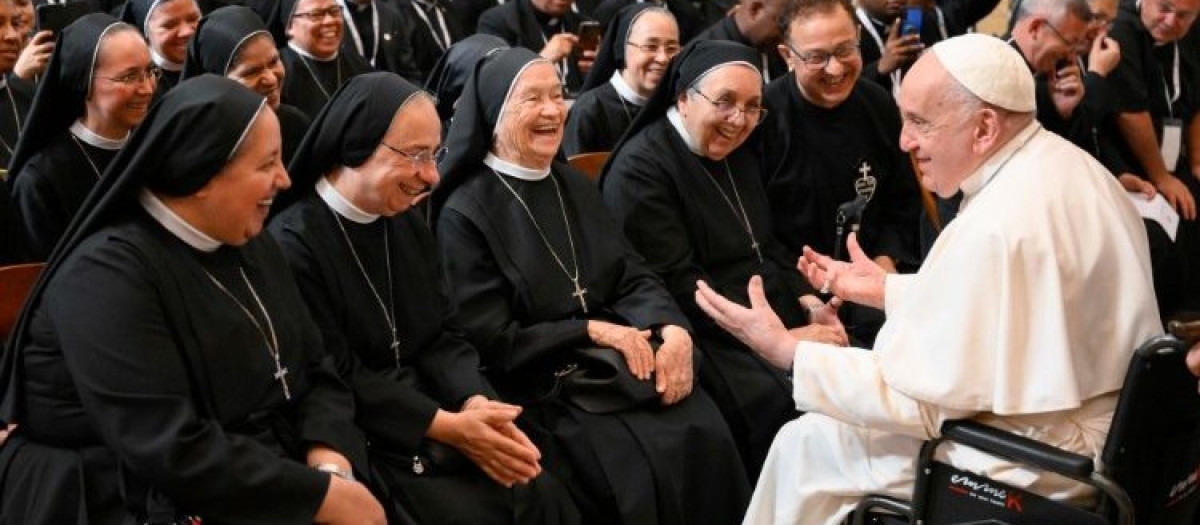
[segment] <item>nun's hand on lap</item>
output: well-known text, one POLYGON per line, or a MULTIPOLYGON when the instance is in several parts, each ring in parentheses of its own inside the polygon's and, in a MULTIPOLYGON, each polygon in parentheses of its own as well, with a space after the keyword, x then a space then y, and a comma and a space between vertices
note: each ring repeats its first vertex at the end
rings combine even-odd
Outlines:
POLYGON ((358 482, 349 480, 330 474, 330 483, 325 496, 314 518, 314 523, 334 525, 386 524, 386 519, 382 506, 369 491, 365 486, 358 482))
POLYGON ((651 331, 600 321, 590 320, 587 326, 588 335, 592 341, 598 345, 611 348, 621 353, 624 357, 632 374, 640 380, 649 380, 654 370, 654 352, 649 340, 651 336, 651 331))
POLYGON ((672 325, 668 325, 661 330, 663 341, 655 355, 656 367, 655 379, 657 391, 663 404, 670 405, 679 402, 690 394, 693 384, 692 370, 693 342, 687 331, 680 327, 672 325))
POLYGON ((751 307, 746 308, 722 296, 702 281, 698 281, 695 297, 697 303, 717 324, 771 364, 782 369, 790 369, 794 356, 796 341, 770 306, 766 298, 761 277, 756 275, 749 280, 748 291, 751 307))
POLYGON ((540 453, 513 423, 521 411, 520 407, 492 402, 456 413, 439 410, 430 426, 429 437, 455 447, 475 463, 491 478, 507 488, 517 483, 527 483, 540 473, 540 453))
POLYGON ((14 73, 23 80, 32 81, 38 76, 44 73, 55 46, 55 37, 51 31, 43 30, 34 35, 30 42, 23 48, 13 69, 14 73))
POLYGON ((578 36, 568 33, 558 33, 549 39, 539 53, 540 56, 554 62, 558 62, 570 54, 572 50, 578 42, 578 36))
POLYGON ((882 309, 884 304, 884 282, 888 272, 867 256, 858 244, 856 233, 851 233, 847 240, 847 248, 851 259, 849 263, 835 260, 830 257, 816 252, 809 247, 805 246, 797 267, 814 288, 820 289, 824 292, 830 292, 844 300, 875 308, 882 309))

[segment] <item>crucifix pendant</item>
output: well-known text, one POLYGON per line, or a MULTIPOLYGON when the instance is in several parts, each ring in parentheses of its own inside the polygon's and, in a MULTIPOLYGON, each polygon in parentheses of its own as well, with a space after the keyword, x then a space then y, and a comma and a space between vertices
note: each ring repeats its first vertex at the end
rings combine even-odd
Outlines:
POLYGON ((286 378, 289 372, 288 367, 282 367, 277 359, 276 364, 276 370, 273 375, 274 379, 280 382, 286 400, 290 400, 291 398, 289 385, 288 384, 286 378))
POLYGON ((400 343, 393 333, 392 341, 389 348, 393 351, 395 361, 397 367, 400 367, 400 343))
POLYGON ((588 310, 585 297, 587 289, 581 287, 577 279, 573 279, 574 292, 570 295, 578 299, 579 302, 584 313, 588 313, 588 310))

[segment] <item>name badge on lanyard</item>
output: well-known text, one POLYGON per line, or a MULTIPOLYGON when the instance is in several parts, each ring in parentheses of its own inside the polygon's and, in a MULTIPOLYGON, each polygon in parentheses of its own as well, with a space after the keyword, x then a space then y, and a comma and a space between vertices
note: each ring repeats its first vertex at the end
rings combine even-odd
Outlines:
POLYGON ((1173 73, 1170 79, 1164 78, 1164 88, 1169 117, 1163 120, 1163 131, 1160 152, 1166 169, 1171 172, 1175 172, 1182 149, 1183 127, 1183 120, 1175 117, 1174 104, 1181 98, 1182 84, 1180 77, 1180 49, 1176 41, 1174 52, 1173 73), (1173 94, 1172 91, 1172 79, 1174 90, 1173 94))

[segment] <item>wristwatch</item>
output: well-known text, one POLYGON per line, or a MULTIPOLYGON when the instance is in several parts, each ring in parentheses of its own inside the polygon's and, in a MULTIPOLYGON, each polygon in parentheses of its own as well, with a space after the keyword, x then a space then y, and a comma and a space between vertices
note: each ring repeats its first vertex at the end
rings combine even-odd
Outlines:
POLYGON ((343 470, 339 465, 332 463, 320 463, 322 464, 312 465, 315 470, 331 474, 350 481, 354 481, 355 479, 353 475, 350 471, 343 470))

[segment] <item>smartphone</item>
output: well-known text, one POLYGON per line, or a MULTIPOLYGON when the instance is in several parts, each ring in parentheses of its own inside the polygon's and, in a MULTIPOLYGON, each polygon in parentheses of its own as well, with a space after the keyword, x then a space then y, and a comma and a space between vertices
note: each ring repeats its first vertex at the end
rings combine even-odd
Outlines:
POLYGON ((93 12, 91 4, 87 2, 69 2, 64 4, 49 4, 37 5, 35 13, 37 31, 48 30, 57 33, 78 19, 93 12))
POLYGON ((1168 323, 1168 331, 1173 335, 1183 341, 1190 346, 1200 340, 1200 319, 1186 321, 1173 320, 1168 323))
POLYGON ((901 28, 901 36, 916 35, 920 35, 923 21, 923 9, 919 6, 909 6, 905 8, 904 17, 901 28))
POLYGON ((584 21, 579 24, 578 31, 579 45, 582 51, 597 51, 600 45, 602 37, 602 29, 600 23, 593 21, 584 21))

